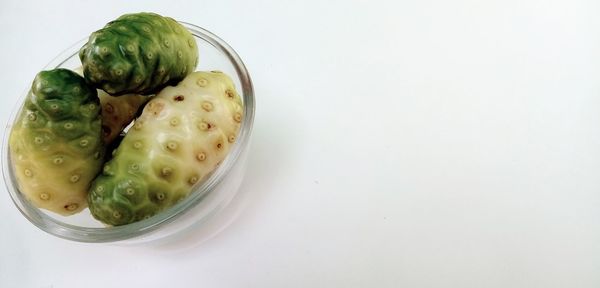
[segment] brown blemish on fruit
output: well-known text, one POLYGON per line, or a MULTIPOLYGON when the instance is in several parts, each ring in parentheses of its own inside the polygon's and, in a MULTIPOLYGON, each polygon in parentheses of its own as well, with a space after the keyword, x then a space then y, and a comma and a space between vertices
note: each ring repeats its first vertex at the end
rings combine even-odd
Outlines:
POLYGON ((213 125, 207 122, 201 122, 197 125, 200 130, 205 131, 206 131, 212 128, 213 126, 213 125))
POLYGON ((179 102, 184 100, 186 98, 182 95, 177 95, 173 97, 173 100, 179 102))
POLYGON ((80 206, 76 203, 71 203, 64 206, 64 208, 68 211, 74 211, 80 206))
POLYGON ((158 116, 162 111, 164 109, 165 103, 157 101, 151 103, 147 106, 148 112, 155 116, 158 116))
POLYGON ((225 92, 228 98, 233 99, 235 96, 235 94, 232 90, 228 89, 225 92))

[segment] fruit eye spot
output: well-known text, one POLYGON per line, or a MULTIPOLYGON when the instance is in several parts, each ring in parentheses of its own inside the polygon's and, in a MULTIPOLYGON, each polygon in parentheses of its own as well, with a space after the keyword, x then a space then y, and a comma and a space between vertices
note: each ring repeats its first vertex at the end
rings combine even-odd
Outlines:
POLYGON ((205 131, 210 129, 213 126, 209 123, 205 122, 202 122, 198 124, 198 128, 201 130, 205 131))
POLYGON ((64 161, 63 157, 59 156, 57 158, 56 156, 53 160, 53 163, 57 165, 59 165, 63 163, 64 161))
POLYGON ((166 149, 172 150, 176 150, 178 146, 178 144, 174 142, 170 141, 172 142, 168 142, 166 147, 168 148, 166 149))
POLYGON ((184 96, 182 95, 177 95, 173 97, 173 100, 177 101, 180 102, 178 101, 182 101, 184 100, 184 96))
POLYGON ((69 129, 68 130, 73 128, 73 124, 71 123, 65 123, 64 126, 65 129, 69 129))
POLYGON ((43 200, 48 200, 50 199, 50 195, 47 193, 41 193, 39 196, 40 199, 43 200))
POLYGON ((199 161, 204 161, 206 158, 206 154, 203 152, 201 152, 197 154, 196 157, 199 161))
POLYGON ((225 91, 226 94, 228 98, 233 99, 235 95, 236 94, 232 91, 228 89, 228 90, 225 91))
POLYGON ((74 183, 78 181, 79 181, 80 177, 79 175, 75 174, 70 177, 70 182, 74 183))
POLYGON ((206 79, 202 78, 201 78, 196 81, 197 85, 201 87, 205 87, 208 83, 208 81, 206 79))
POLYGON ((33 121, 34 121, 38 118, 37 117, 35 114, 31 113, 32 114, 28 114, 28 120, 33 121))
POLYGON ((235 122, 236 122, 240 123, 241 121, 242 116, 241 115, 240 113, 236 113, 234 116, 234 118, 235 122))
POLYGON ((78 208, 78 204, 74 203, 70 203, 72 204, 65 205, 64 208, 69 211, 73 211, 77 209, 78 208))
POLYGON ((213 110, 213 106, 211 102, 206 101, 202 103, 202 107, 205 111, 209 112, 213 110))
POLYGON ((30 177, 34 174, 30 171, 32 170, 26 169, 25 168, 24 173, 27 177, 30 177))
POLYGON ((114 107, 110 104, 106 104, 104 108, 104 111, 108 113, 113 113, 114 111, 114 107))
POLYGON ((131 196, 131 195, 135 194, 135 190, 132 188, 127 188, 126 190, 126 194, 131 196))
POLYGON ((156 196, 159 201, 161 201, 165 199, 165 197, 164 193, 158 193, 156 196))
POLYGON ((161 169, 161 175, 166 176, 167 176, 171 175, 172 171, 172 168, 168 167, 165 167, 161 169))
POLYGON ((85 139, 80 141, 80 146, 84 147, 88 145, 89 141, 85 139))

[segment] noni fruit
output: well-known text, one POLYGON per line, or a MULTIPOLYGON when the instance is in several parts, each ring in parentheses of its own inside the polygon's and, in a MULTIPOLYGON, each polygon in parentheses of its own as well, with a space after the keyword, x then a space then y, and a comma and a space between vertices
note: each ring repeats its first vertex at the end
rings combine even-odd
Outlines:
POLYGON ((188 195, 195 184, 201 181, 214 170, 226 156, 231 145, 235 142, 242 118, 242 103, 230 78, 221 72, 195 72, 189 75, 175 87, 171 86, 165 88, 146 104, 140 116, 129 130, 114 154, 113 158, 105 165, 102 173, 94 181, 90 188, 88 201, 92 215, 97 219, 109 225, 123 225, 149 217, 173 205, 188 195))
POLYGON ((109 144, 121 133, 126 126, 132 122, 137 113, 138 109, 150 99, 150 97, 137 94, 128 94, 120 96, 112 96, 101 90, 98 90, 98 95, 102 108, 102 127, 104 143, 109 144))
POLYGON ((82 63, 86 80, 94 86, 112 95, 121 95, 130 93, 141 94, 151 94, 170 84, 175 84, 194 71, 198 60, 198 51, 196 42, 191 33, 184 27, 171 18, 165 17, 152 13, 135 13, 124 15, 115 20, 110 22, 103 28, 91 34, 86 44, 80 49, 79 56, 82 63))
MULTIPOLYGON (((101 106, 102 126, 104 144, 108 145, 112 143, 118 135, 122 132, 124 128, 132 122, 138 111, 151 97, 137 94, 127 94, 119 96, 113 96, 99 89, 97 91, 101 106)), ((83 76, 83 68, 80 67, 74 70, 74 71, 83 76)))
POLYGON ((101 169, 104 150, 101 127, 100 106, 96 89, 87 85, 84 78, 69 70, 63 69, 38 72, 23 107, 19 113, 10 134, 9 143, 11 159, 20 190, 28 200, 36 206, 64 215, 74 214, 86 207, 87 192, 90 184, 101 169))

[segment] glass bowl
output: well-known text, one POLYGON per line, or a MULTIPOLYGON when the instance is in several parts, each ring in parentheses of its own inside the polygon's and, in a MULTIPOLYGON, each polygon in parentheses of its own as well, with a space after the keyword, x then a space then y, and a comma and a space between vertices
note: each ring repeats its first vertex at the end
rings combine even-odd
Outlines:
MULTIPOLYGON (((23 105, 28 89, 20 98, 18 103, 13 111, 5 131, 2 150, 3 174, 8 192, 18 210, 32 223, 40 229, 52 235, 69 240, 92 243, 103 243, 110 242, 122 244, 135 244, 155 242, 166 239, 191 227, 197 228, 229 204, 237 193, 245 172, 245 165, 255 110, 253 86, 247 70, 237 53, 225 42, 209 31, 188 23, 179 22, 192 33, 198 45, 199 55, 199 63, 195 70, 219 70, 229 75, 234 82, 242 99, 244 114, 237 140, 220 166, 203 182, 196 185, 189 196, 172 207, 144 220, 126 225, 113 227, 108 227, 93 218, 88 208, 77 214, 66 217, 35 207, 29 203, 19 191, 11 162, 8 144, 8 140, 14 121, 23 105)), ((43 70, 58 68, 74 69, 82 65, 77 54, 80 48, 87 41, 87 37, 68 48, 47 65, 43 70)))

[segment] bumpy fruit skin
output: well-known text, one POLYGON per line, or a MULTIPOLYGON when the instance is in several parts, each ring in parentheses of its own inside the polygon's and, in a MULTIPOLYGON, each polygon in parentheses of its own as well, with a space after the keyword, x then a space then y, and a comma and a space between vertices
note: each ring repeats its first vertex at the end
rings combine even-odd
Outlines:
MULTIPOLYGON (((103 140, 106 145, 110 145, 119 135, 124 129, 128 125, 132 122, 138 111, 150 98, 150 97, 138 94, 127 94, 119 96, 113 96, 99 89, 97 91, 101 106, 102 127, 103 135, 103 140)), ((83 68, 81 66, 73 71, 83 76, 83 68)))
POLYGON ((102 29, 91 34, 87 43, 80 49, 79 56, 83 65, 85 78, 93 86, 103 90, 112 95, 120 95, 132 93, 145 95, 155 93, 167 85, 177 83, 190 73, 194 71, 198 60, 198 51, 196 42, 190 32, 184 27, 171 18, 165 17, 152 13, 126 14, 109 23, 102 29))
POLYGON ((221 72, 195 72, 189 75, 175 87, 170 86, 165 88, 146 104, 141 115, 129 130, 110 161, 104 166, 103 173, 96 178, 91 187, 88 200, 92 215, 97 219, 109 225, 123 225, 147 218, 166 208, 170 207, 188 195, 195 184, 200 182, 215 169, 226 156, 237 135, 242 117, 242 103, 230 78, 221 72))
POLYGON ((63 69, 38 72, 30 91, 11 131, 9 142, 11 159, 20 190, 30 202, 37 207, 49 210, 62 215, 70 215, 80 211, 87 206, 86 199, 89 185, 101 169, 104 147, 101 136, 101 128, 100 107, 96 89, 88 86, 82 77, 71 71, 63 69))

